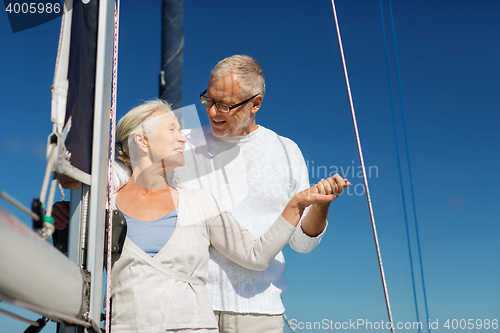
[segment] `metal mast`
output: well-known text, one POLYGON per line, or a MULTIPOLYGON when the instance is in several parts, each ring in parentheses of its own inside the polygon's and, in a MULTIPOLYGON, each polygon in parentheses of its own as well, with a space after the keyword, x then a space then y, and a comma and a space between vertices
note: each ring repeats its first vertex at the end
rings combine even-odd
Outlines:
POLYGON ((183 0, 162 0, 162 45, 161 68, 159 79, 159 98, 171 103, 173 111, 182 107, 182 87, 183 65, 184 35, 183 37, 183 0))

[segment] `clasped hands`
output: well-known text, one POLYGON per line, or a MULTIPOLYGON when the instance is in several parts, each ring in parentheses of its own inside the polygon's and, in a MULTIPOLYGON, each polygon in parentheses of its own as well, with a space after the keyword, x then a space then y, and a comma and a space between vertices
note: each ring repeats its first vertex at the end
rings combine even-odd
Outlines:
POLYGON ((348 179, 342 178, 339 174, 335 174, 334 176, 320 181, 315 185, 307 189, 300 192, 296 195, 294 199, 297 199, 298 204, 300 209, 303 209, 308 206, 314 204, 322 204, 326 205, 340 196, 345 188, 351 185, 348 179))

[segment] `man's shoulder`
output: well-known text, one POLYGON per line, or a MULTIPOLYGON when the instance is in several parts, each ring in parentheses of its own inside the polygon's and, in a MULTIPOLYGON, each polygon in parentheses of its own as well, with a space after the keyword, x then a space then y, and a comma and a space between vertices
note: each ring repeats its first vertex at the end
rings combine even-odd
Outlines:
MULTIPOLYGON (((300 153, 302 152, 296 142, 289 138, 278 134, 274 131, 261 125, 260 125, 256 132, 250 134, 247 140, 242 141, 248 143, 253 142, 256 144, 264 144, 268 147, 279 147, 280 149, 284 148, 288 151, 300 153)), ((221 140, 213 135, 210 124, 200 128, 183 130, 183 133, 189 141, 186 145, 186 149, 205 146, 208 145, 214 147, 226 144, 226 140, 221 140)))
POLYGON ((289 138, 278 134, 274 131, 270 129, 260 126, 262 131, 263 131, 264 136, 268 139, 270 138, 274 139, 276 144, 280 144, 284 146, 285 148, 293 150, 298 150, 300 153, 300 149, 296 142, 289 138))

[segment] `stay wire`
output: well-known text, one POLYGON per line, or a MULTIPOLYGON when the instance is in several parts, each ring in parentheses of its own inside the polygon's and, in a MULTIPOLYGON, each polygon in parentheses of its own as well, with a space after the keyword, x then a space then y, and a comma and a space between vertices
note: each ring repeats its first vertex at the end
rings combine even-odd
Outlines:
POLYGON ((116 119, 117 75, 118 50, 119 24, 120 0, 115 0, 114 25, 113 61, 112 88, 112 101, 110 111, 110 150, 108 164, 108 225, 107 231, 108 235, 107 240, 106 280, 105 303, 106 303, 105 320, 105 333, 111 333, 111 293, 112 247, 112 229, 113 225, 112 216, 112 194, 113 162, 115 158, 116 119))
POLYGON ((371 222, 373 234, 377 255, 384 294, 388 316, 391 324, 391 332, 394 333, 394 327, 388 292, 379 243, 376 228, 372 204, 369 192, 368 182, 366 172, 359 134, 352 96, 347 70, 343 47, 334 0, 331 0, 337 35, 343 67, 346 85, 350 106, 351 113, 355 134, 360 162, 366 194, 367 201, 371 222))
MULTIPOLYGON (((394 47, 395 63, 397 79, 403 131, 410 187, 410 192, 416 232, 416 238, 417 248, 421 277, 426 318, 429 323, 429 316, 427 299, 421 250, 415 198, 411 168, 408 140, 404 110, 404 106, 402 94, 402 88, 397 49, 394 23, 392 5, 392 1, 388 0, 389 5, 390 19, 392 35, 392 39, 394 47)), ((410 239, 408 218, 404 190, 401 159, 399 151, 399 145, 395 111, 394 100, 392 89, 392 83, 386 35, 382 0, 379 0, 380 6, 383 34, 389 80, 390 95, 394 130, 399 171, 402 197, 406 229, 409 254, 409 259, 411 268, 412 280, 415 303, 417 322, 420 322, 419 317, 418 305, 415 282, 414 269, 412 257, 412 253, 410 239)), ((428 331, 431 331, 429 326, 428 331)))
MULTIPOLYGON (((415 279, 414 270, 413 257, 412 253, 408 217, 403 181, 401 159, 399 151, 399 144, 397 127, 396 123, 395 108, 392 87, 392 82, 387 42, 382 0, 379 0, 380 4, 381 19, 386 59, 386 63, 388 74, 389 88, 391 105, 393 124, 393 128, 395 135, 395 141, 399 174, 400 188, 405 222, 406 234, 408 248, 410 269, 412 280, 412 287, 414 299, 416 316, 417 322, 420 322, 418 307, 418 303, 415 279)), ((420 326, 417 332, 421 332, 420 326)))

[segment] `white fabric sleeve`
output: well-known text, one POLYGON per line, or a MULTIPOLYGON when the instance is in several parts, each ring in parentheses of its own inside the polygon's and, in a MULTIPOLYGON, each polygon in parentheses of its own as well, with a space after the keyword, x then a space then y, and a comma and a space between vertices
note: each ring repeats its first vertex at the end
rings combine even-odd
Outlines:
MULTIPOLYGON (((328 221, 322 233, 315 237, 312 237, 305 234, 301 227, 303 218, 306 216, 309 210, 308 206, 304 211, 300 221, 294 233, 291 238, 289 243, 291 248, 296 251, 302 253, 307 253, 313 250, 320 242, 323 236, 327 229, 328 221)), ((298 168, 299 172, 298 179, 299 177, 299 182, 297 186, 297 189, 294 193, 294 195, 310 187, 308 175, 308 171, 302 154, 299 149, 298 153, 300 156, 300 164, 298 168)))
POLYGON ((117 192, 122 187, 130 180, 131 176, 132 173, 130 168, 126 166, 123 162, 117 159, 116 158, 113 162, 111 185, 111 187, 113 192, 117 192))
POLYGON ((280 215, 276 221, 261 237, 257 238, 249 231, 241 226, 230 213, 225 212, 214 218, 209 223, 209 229, 211 245, 222 254, 236 263, 248 269, 262 271, 266 269, 277 255, 288 242, 291 236, 296 228, 289 223, 280 215))
MULTIPOLYGON (((298 252, 303 253, 308 253, 314 249, 320 242, 322 238, 326 231, 328 224, 328 220, 326 226, 322 233, 317 236, 313 237, 309 236, 302 231, 301 224, 302 221, 300 221, 295 231, 290 240, 290 245, 292 249, 298 252)), ((305 216, 305 214, 302 215, 305 216)))

